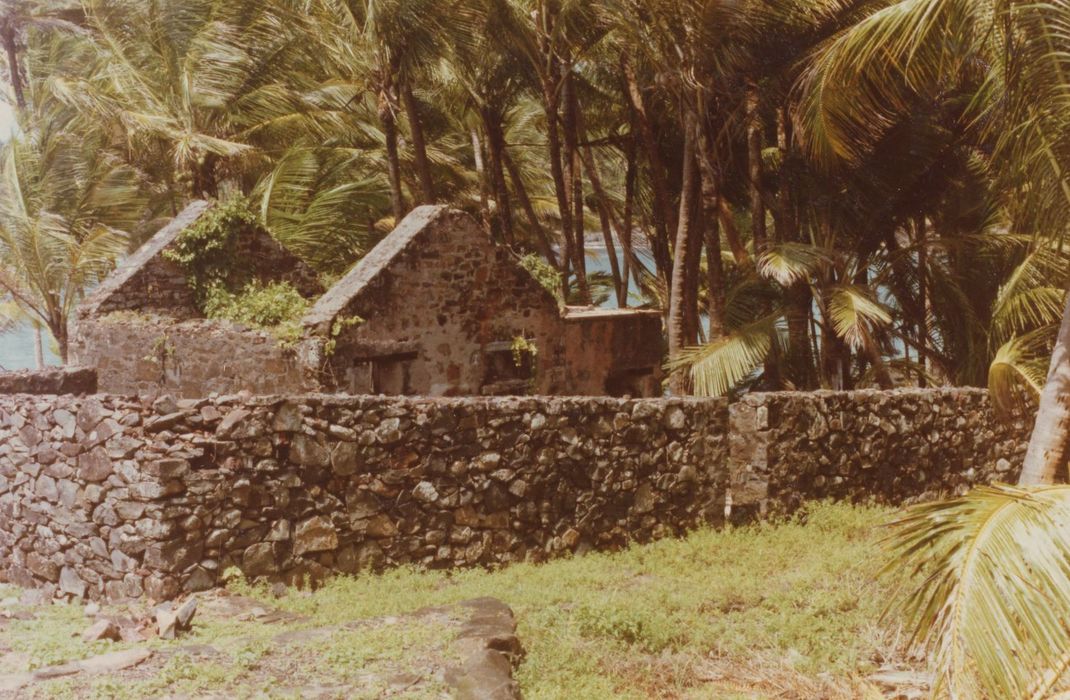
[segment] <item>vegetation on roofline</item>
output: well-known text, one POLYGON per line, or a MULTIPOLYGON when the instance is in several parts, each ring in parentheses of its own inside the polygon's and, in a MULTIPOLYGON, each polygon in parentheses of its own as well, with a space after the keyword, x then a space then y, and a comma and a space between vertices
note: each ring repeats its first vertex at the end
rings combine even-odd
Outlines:
POLYGON ((206 318, 232 321, 249 327, 268 331, 285 346, 295 345, 303 336, 301 321, 311 306, 311 301, 305 298, 289 282, 270 282, 265 284, 255 280, 247 283, 235 293, 222 284, 213 284, 205 291, 203 307, 206 318))
POLYGON ((163 253, 165 258, 182 266, 200 309, 207 318, 232 321, 256 329, 270 331, 283 345, 292 346, 302 337, 303 331, 300 322, 312 304, 288 281, 263 282, 250 276, 247 261, 239 260, 237 242, 242 231, 261 226, 246 197, 232 197, 215 203, 192 224, 184 229, 163 253))

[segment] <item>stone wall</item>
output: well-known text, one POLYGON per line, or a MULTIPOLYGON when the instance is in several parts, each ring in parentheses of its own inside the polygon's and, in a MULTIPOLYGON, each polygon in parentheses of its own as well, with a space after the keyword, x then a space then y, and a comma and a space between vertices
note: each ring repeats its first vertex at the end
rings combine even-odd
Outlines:
POLYGON ((97 390, 97 375, 94 370, 79 368, 51 368, 43 370, 31 370, 7 372, 0 371, 0 394, 60 395, 65 394, 94 394, 97 390))
POLYGON ((25 586, 44 586, 63 595, 116 598, 147 596, 156 600, 215 585, 226 568, 237 565, 248 575, 286 579, 409 563, 435 567, 491 564, 625 544, 678 533, 723 516, 728 409, 724 401, 521 398, 481 399, 395 399, 355 397, 159 399, 152 405, 111 396, 53 397, 0 396, 0 578, 25 586))
POLYGON ((234 323, 201 319, 181 319, 130 312, 112 312, 80 325, 76 343, 76 356, 83 361, 90 355, 102 388, 116 394, 172 395, 189 398, 203 397, 213 393, 233 393, 236 387, 259 394, 308 392, 317 386, 305 366, 298 361, 295 351, 281 345, 270 333, 247 328, 234 323))
POLYGON ((975 484, 1017 480, 1032 426, 1032 417, 1004 421, 994 415, 986 391, 977 389, 910 390, 885 391, 760 393, 747 395, 731 406, 730 465, 733 509, 790 512, 807 500, 832 498, 837 500, 870 501, 895 504, 963 493, 975 484))

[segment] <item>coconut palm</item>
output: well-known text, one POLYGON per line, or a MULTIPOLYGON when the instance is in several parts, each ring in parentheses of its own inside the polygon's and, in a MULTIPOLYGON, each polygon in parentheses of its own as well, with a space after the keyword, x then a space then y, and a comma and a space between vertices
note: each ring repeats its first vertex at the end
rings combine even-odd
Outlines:
POLYGON ((143 202, 138 174, 104 146, 103 138, 87 139, 84 133, 63 130, 61 120, 43 118, 32 122, 43 126, 37 130, 24 122, 20 134, 3 146, 0 164, 0 294, 34 324, 48 329, 57 345, 61 359, 67 361, 69 321, 83 294, 111 270, 115 259, 126 250, 130 230, 138 224, 143 202))

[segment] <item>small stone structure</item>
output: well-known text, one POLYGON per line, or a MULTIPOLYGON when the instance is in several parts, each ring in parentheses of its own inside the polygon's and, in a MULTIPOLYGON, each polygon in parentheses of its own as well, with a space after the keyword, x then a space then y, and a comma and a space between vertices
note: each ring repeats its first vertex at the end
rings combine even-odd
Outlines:
POLYGON ((241 260, 254 267, 252 276, 265 281, 289 279, 305 297, 320 297, 303 322, 306 337, 294 348, 282 347, 270 334, 202 317, 182 268, 162 255, 181 233, 200 218, 211 205, 197 201, 135 253, 79 308, 72 337, 74 364, 98 369, 101 391, 116 393, 169 393, 189 398, 247 390, 257 394, 316 392, 399 395, 516 395, 520 394, 650 396, 659 394, 662 353, 661 315, 658 311, 565 309, 503 248, 495 245, 469 216, 445 207, 418 207, 325 295, 309 269, 257 227, 240 232, 241 260))
MULTIPOLYGON (((292 353, 281 346, 271 334, 231 323, 205 319, 197 306, 184 269, 162 255, 184 230, 195 222, 212 206, 205 202, 194 202, 120 265, 80 306, 74 318, 70 353, 74 365, 96 369, 100 391, 129 394, 166 392, 204 397, 210 393, 243 389, 257 393, 306 391, 309 387, 303 370, 292 353)), ((305 297, 315 297, 324 291, 312 270, 256 226, 238 232, 238 259, 247 265, 252 277, 264 282, 289 281, 305 297)))
POLYGON ((1032 427, 1032 416, 999 421, 993 414, 986 389, 922 389, 761 393, 746 395, 731 406, 730 449, 729 466, 733 509, 789 513, 808 500, 826 499, 881 502, 895 504, 966 492, 973 484, 1016 481, 1032 427))

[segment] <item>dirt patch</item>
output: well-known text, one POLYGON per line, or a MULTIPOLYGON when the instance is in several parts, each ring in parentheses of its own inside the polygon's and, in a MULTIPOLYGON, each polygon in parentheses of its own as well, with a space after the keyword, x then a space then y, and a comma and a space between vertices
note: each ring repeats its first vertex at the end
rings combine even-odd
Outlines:
POLYGON ((198 597, 198 611, 188 632, 171 641, 153 637, 137 642, 109 641, 81 642, 81 634, 99 620, 124 620, 144 631, 153 611, 106 607, 87 616, 78 608, 57 611, 48 606, 35 606, 36 620, 45 627, 36 631, 32 644, 26 637, 26 630, 11 623, 17 615, 26 619, 35 613, 30 609, 9 610, 8 624, 0 625, 0 676, 0 698, 81 697, 147 698, 152 697, 241 697, 249 695, 289 698, 431 698, 452 697, 503 700, 520 697, 512 672, 523 656, 511 610, 498 600, 487 598, 420 610, 410 614, 365 619, 325 626, 300 615, 275 609, 260 601, 216 591, 198 597), (54 638, 56 649, 50 656, 39 647, 25 648, 54 638), (35 659, 64 656, 71 657, 56 663, 37 665, 35 659))

